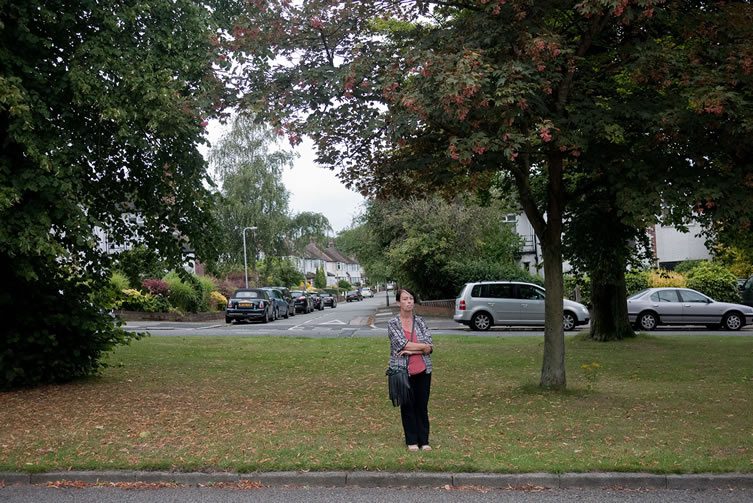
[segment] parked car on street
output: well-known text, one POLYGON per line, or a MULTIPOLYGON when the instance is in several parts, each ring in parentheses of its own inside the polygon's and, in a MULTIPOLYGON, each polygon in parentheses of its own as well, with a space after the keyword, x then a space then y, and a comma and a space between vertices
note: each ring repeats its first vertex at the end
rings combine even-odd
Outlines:
POLYGON ((360 292, 363 298, 374 298, 374 294, 369 287, 365 287, 360 290, 360 292))
POLYGON ((336 308, 337 304, 337 299, 333 294, 329 293, 323 293, 319 295, 322 297, 323 302, 323 306, 327 307, 336 308))
POLYGON ((637 329, 650 331, 661 325, 704 325, 712 329, 724 328, 730 330, 738 330, 744 326, 753 323, 753 307, 745 305, 715 301, 709 297, 695 290, 684 288, 663 287, 646 289, 628 298, 628 318, 630 322, 635 324, 637 329))
POLYGON ((346 295, 346 302, 359 301, 363 299, 358 291, 349 291, 346 295))
POLYGON ((294 307, 296 312, 306 314, 314 311, 313 300, 310 295, 303 291, 297 290, 295 291, 291 291, 291 294, 294 300, 294 307))
POLYGON ((746 280, 740 288, 741 292, 742 299, 741 303, 747 306, 753 307, 753 276, 752 276, 746 280))
POLYGON ((283 297, 288 304, 288 316, 295 316, 295 309, 294 302, 293 298, 289 289, 285 287, 272 286, 268 288, 273 288, 280 291, 283 297))
POLYGON ((312 292, 308 294, 311 296, 313 302, 313 306, 315 310, 322 310, 324 309, 323 300, 319 292, 312 292))
POLYGON ((289 316, 289 303, 285 300, 281 291, 275 288, 265 287, 261 289, 263 289, 267 291, 274 305, 274 312, 273 319, 286 318, 286 320, 289 316))
POLYGON ((226 323, 230 323, 234 320, 238 321, 253 320, 260 320, 265 323, 273 320, 274 304, 267 290, 261 289, 238 289, 231 297, 228 302, 225 312, 225 319, 226 323))
MULTIPOLYGON (((487 281, 468 283, 464 286, 455 303, 455 313, 453 318, 456 322, 469 326, 472 330, 485 331, 495 325, 510 325, 543 326, 545 322, 545 291, 541 286, 529 283, 509 281, 487 281)), ((565 299, 563 299, 563 326, 565 330, 573 330, 576 326, 587 324, 590 320, 590 313, 585 305, 565 299)))

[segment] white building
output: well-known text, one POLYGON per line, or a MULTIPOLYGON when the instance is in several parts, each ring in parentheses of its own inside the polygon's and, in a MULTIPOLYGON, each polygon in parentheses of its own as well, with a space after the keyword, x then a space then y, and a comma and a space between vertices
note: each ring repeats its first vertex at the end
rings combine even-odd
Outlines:
MULTIPOLYGON (((702 228, 699 223, 693 223, 688 226, 688 232, 682 232, 673 227, 655 225, 648 230, 655 266, 666 269, 673 269, 678 263, 689 260, 706 260, 711 258, 711 254, 706 246, 704 238, 700 236, 702 228)), ((522 253, 519 265, 531 274, 543 276, 543 256, 540 244, 530 222, 524 213, 518 214, 508 214, 503 217, 503 222, 514 225, 517 233, 523 239, 522 253)), ((569 263, 563 261, 563 272, 568 272, 572 269, 569 263)))
POLYGON ((347 280, 351 285, 362 284, 366 281, 360 264, 355 260, 345 255, 334 247, 334 242, 330 241, 329 246, 322 251, 312 240, 305 248, 301 256, 290 256, 291 259, 301 273, 305 275, 307 283, 312 284, 317 270, 324 268, 328 287, 335 287, 340 280, 347 280))

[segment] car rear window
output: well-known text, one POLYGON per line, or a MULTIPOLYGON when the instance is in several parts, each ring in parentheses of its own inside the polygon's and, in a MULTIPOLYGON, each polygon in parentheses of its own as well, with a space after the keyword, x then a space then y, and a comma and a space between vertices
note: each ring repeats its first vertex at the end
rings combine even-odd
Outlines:
POLYGON ((239 292, 236 292, 235 297, 238 298, 260 298, 261 296, 259 292, 253 291, 243 291, 239 292))

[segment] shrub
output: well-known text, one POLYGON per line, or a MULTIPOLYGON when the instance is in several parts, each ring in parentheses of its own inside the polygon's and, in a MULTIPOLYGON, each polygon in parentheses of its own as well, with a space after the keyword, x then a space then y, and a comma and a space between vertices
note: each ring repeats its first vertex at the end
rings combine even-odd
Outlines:
POLYGON ((190 284, 183 281, 177 273, 171 272, 166 275, 163 279, 168 285, 169 288, 168 299, 171 305, 184 312, 197 312, 199 307, 199 298, 196 289, 190 284))
POLYGON ((210 293, 210 307, 214 310, 224 310, 227 305, 227 298, 220 292, 215 290, 210 293))
POLYGON ((690 273, 697 267, 702 264, 707 262, 706 260, 702 260, 698 259, 699 260, 688 260, 681 262, 674 267, 675 272, 683 274, 687 276, 689 272, 690 273))
POLYGON ((650 287, 649 271, 630 271, 625 274, 626 286, 626 290, 628 297, 650 287))
POLYGON ((217 288, 217 291, 227 298, 231 298, 234 292, 244 284, 233 279, 227 278, 221 282, 217 288))
POLYGON ((122 272, 113 271, 110 280, 110 284, 116 291, 120 292, 125 289, 130 288, 129 281, 125 274, 121 273, 122 272))
POLYGON ((662 269, 651 270, 649 274, 649 283, 650 287, 686 287, 686 280, 683 275, 675 272, 662 269))
POLYGON ((170 305, 165 297, 152 295, 151 293, 142 293, 134 289, 125 289, 123 292, 123 297, 120 303, 120 309, 133 311, 150 312, 166 312, 170 309, 170 305))
POLYGON ((153 278, 149 278, 142 281, 142 288, 147 292, 153 295, 159 295, 167 297, 169 292, 169 286, 165 281, 158 279, 153 278))
MULTIPOLYGON (((543 284, 542 278, 533 276, 515 264, 511 263, 502 263, 486 260, 470 260, 461 262, 451 262, 444 267, 443 271, 446 285, 444 294, 454 296, 459 292, 464 284, 468 282, 490 280, 525 281, 541 285, 543 284)), ((433 298, 427 294, 427 299, 433 298)))
POLYGON ((741 300, 740 292, 737 286, 736 277, 729 269, 720 264, 711 262, 706 262, 694 268, 687 282, 687 287, 697 290, 718 301, 735 303, 741 300))
POLYGON ((338 281, 338 287, 343 290, 350 290, 353 288, 352 287, 351 283, 344 279, 342 279, 338 281))
POLYGON ((198 311, 209 311, 212 303, 211 293, 217 289, 217 285, 215 279, 209 276, 202 276, 190 275, 193 279, 192 283, 196 291, 199 300, 198 311))
POLYGON ((56 257, 28 255, 17 260, 5 254, 0 261, 0 273, 6 295, 0 295, 0 310, 3 314, 3 325, 0 339, 0 390, 43 383, 62 382, 93 374, 106 365, 103 355, 117 345, 126 343, 137 336, 125 332, 100 303, 109 295, 112 288, 108 280, 88 275, 84 270, 70 270, 56 257), (33 306, 33 313, 25 306, 33 306))
POLYGON ((586 275, 580 275, 566 274, 563 276, 564 284, 564 296, 566 298, 590 305, 591 301, 591 284, 590 277, 586 275), (576 292, 576 287, 578 288, 579 292, 576 292))

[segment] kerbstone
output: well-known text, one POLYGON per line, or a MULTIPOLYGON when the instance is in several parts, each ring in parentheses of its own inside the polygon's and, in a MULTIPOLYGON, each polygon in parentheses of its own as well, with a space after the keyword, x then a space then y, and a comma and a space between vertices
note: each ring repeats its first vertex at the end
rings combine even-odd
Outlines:
POLYGON ((667 487, 670 489, 685 489, 689 490, 708 489, 745 488, 753 488, 753 474, 749 474, 728 473, 726 474, 701 474, 667 475, 667 487))
POLYGON ((569 473, 560 475, 560 488, 567 488, 590 489, 617 487, 633 489, 645 488, 650 489, 665 489, 667 486, 666 476, 644 473, 569 473))
POLYGON ((130 471, 59 471, 55 472, 49 472, 37 474, 31 474, 31 484, 43 484, 60 481, 78 481, 95 484, 102 482, 133 482, 137 480, 135 477, 134 472, 130 471))
POLYGON ((7 485, 18 484, 31 484, 31 478, 30 474, 26 473, 10 472, 0 472, 0 482, 1 482, 7 485))
POLYGON ((370 487, 440 487, 453 484, 453 475, 446 473, 404 472, 350 472, 347 477, 347 486, 370 487))
POLYGON ((539 473, 517 474, 499 474, 475 473, 453 474, 453 485, 458 486, 474 486, 494 488, 516 488, 532 486, 537 487, 554 488, 558 488, 560 483, 558 474, 539 473))
POLYGON ((290 485, 320 487, 344 487, 346 484, 347 476, 347 472, 260 472, 256 473, 241 474, 241 480, 248 480, 258 482, 266 486, 281 486, 290 485))

